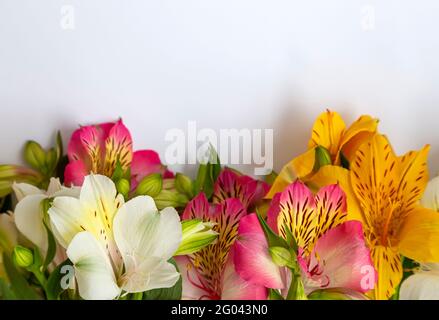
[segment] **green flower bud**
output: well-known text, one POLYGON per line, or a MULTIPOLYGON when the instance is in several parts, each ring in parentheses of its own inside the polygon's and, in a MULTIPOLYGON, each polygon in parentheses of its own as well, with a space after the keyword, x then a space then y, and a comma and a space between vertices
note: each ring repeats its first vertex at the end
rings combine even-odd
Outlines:
POLYGON ((198 219, 194 219, 192 220, 186 220, 182 222, 182 233, 183 231, 182 241, 177 251, 173 256, 182 255, 186 255, 194 253, 209 245, 217 239, 218 233, 213 230, 214 224, 209 222, 204 222, 198 219))
POLYGON ((175 179, 171 178, 168 178, 163 180, 163 189, 166 190, 174 191, 176 190, 175 183, 175 179))
POLYGON ((189 201, 188 197, 186 195, 182 194, 175 190, 167 190, 163 189, 154 199, 158 209, 161 210, 167 207, 171 207, 178 208, 184 207, 189 201))
POLYGON ((328 150, 325 148, 321 146, 317 146, 315 150, 315 158, 314 171, 318 171, 321 167, 332 164, 331 156, 328 150))
POLYGON ((175 177, 175 188, 181 193, 185 194, 192 199, 193 195, 193 183, 191 179, 185 175, 180 173, 177 173, 175 177))
POLYGON ((126 179, 122 179, 124 178, 117 180, 116 187, 118 192, 123 195, 125 199, 127 199, 130 189, 130 182, 126 179))
POLYGON ((24 247, 18 245, 14 248, 12 256, 13 260, 18 267, 27 268, 31 266, 34 262, 33 252, 31 250, 24 247))
POLYGON ((45 168, 46 164, 46 153, 41 146, 41 145, 34 141, 28 141, 25 146, 24 151, 24 158, 27 163, 32 167, 37 170, 40 170, 45 168))
POLYGON ((147 195, 152 197, 156 197, 162 191, 163 181, 161 174, 151 174, 146 177, 140 182, 135 191, 136 195, 147 195))
POLYGON ((367 296, 363 294, 353 290, 345 288, 331 288, 329 289, 322 289, 316 290, 308 295, 308 299, 313 300, 368 300, 367 296))
POLYGON ((281 267, 285 267, 286 266, 292 268, 294 268, 293 259, 291 254, 288 249, 281 247, 269 247, 269 252, 275 264, 281 267))
POLYGON ((31 169, 19 166, 11 165, 0 165, 0 198, 5 196, 12 192, 12 186, 14 182, 18 183, 23 182, 28 183, 34 185, 38 185, 43 179, 42 175, 36 171, 31 169))

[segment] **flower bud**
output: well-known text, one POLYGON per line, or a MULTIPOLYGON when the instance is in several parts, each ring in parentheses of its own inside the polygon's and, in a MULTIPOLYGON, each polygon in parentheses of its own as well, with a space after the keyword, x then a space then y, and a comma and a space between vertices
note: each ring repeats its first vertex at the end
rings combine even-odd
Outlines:
POLYGON ((33 141, 28 141, 25 146, 24 151, 24 158, 27 163, 32 167, 37 170, 40 170, 45 168, 46 164, 46 154, 42 147, 37 142, 33 141))
POLYGON ((355 291, 351 289, 343 288, 330 288, 328 289, 322 289, 316 290, 309 294, 307 299, 314 300, 368 300, 367 296, 366 296, 359 292, 355 291))
POLYGON ((204 222, 198 219, 191 220, 186 220, 182 222, 182 233, 183 231, 182 241, 177 251, 174 255, 186 255, 194 253, 209 245, 217 239, 218 233, 212 229, 214 224, 210 222, 204 222))
POLYGON ((12 256, 13 260, 18 267, 26 268, 30 267, 34 263, 34 259, 32 251, 29 249, 18 245, 14 248, 12 256))
POLYGON ((119 179, 116 183, 116 187, 118 192, 123 195, 125 199, 127 198, 130 190, 130 183, 127 179, 121 178, 123 179, 119 179))
POLYGON ((177 173, 175 179, 175 188, 181 193, 185 194, 192 199, 193 195, 193 184, 191 179, 185 175, 181 174, 182 173, 177 173))
POLYGON ((152 197, 156 197, 162 191, 163 181, 161 174, 152 174, 147 176, 139 183, 139 184, 136 189, 136 195, 147 195, 152 197))
POLYGON ((11 165, 0 165, 0 198, 5 196, 12 192, 12 186, 14 182, 25 182, 33 185, 37 185, 41 182, 43 178, 41 174, 34 170, 27 168, 19 166, 11 165))
POLYGON ((158 209, 161 210, 167 207, 171 207, 178 208, 184 207, 189 201, 189 200, 186 195, 182 194, 175 190, 167 190, 163 189, 154 199, 158 209))
POLYGON ((332 164, 331 156, 328 150, 325 148, 321 146, 317 146, 315 150, 315 158, 314 171, 318 171, 321 167, 332 164))
POLYGON ((269 252, 275 264, 281 267, 285 267, 286 266, 291 268, 294 267, 293 264, 293 260, 291 254, 288 249, 281 247, 269 247, 269 252))

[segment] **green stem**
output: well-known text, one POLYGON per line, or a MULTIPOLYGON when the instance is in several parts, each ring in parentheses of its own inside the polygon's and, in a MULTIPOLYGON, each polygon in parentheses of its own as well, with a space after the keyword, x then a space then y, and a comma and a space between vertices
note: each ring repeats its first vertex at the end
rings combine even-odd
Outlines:
POLYGON ((28 271, 30 271, 34 274, 38 281, 41 285, 44 290, 45 292, 46 290, 46 288, 47 280, 45 276, 41 271, 39 268, 32 268, 28 271))
POLYGON ((132 296, 132 300, 142 300, 143 298, 143 292, 139 292, 137 293, 133 293, 132 296))
POLYGON ((287 300, 307 300, 307 296, 306 296, 303 283, 301 277, 301 275, 293 271, 292 272, 292 278, 286 301, 287 300))

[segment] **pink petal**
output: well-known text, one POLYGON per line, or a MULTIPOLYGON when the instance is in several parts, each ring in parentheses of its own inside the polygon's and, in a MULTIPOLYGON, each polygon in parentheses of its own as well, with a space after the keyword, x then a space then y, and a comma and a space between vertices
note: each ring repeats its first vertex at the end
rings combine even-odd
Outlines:
POLYGON ((277 193, 273 198, 271 202, 270 206, 267 212, 267 223, 270 228, 277 234, 278 234, 278 218, 280 211, 280 203, 281 193, 277 193))
POLYGON ((84 179, 85 176, 89 174, 84 164, 81 160, 77 160, 71 162, 66 166, 64 174, 64 181, 65 185, 70 186, 82 186, 84 179))
POLYGON ((262 228, 256 215, 251 214, 241 218, 238 230, 238 237, 234 245, 234 260, 235 268, 240 277, 253 284, 263 286, 269 288, 280 289, 284 288, 280 268, 273 262, 268 250, 268 243, 262 228))
POLYGON ((256 202, 262 199, 268 191, 268 185, 253 179, 247 176, 240 176, 231 170, 229 169, 224 169, 220 174, 214 186, 213 201, 215 203, 220 203, 229 198, 238 198, 246 208, 247 208, 256 202))
POLYGON ((202 281, 202 279, 199 275, 196 269, 191 262, 188 257, 184 256, 178 256, 174 258, 176 262, 180 273, 182 277, 182 300, 199 300, 205 297, 209 293, 204 288, 202 281))
POLYGON ((225 266, 222 282, 222 286, 221 297, 222 300, 267 300, 268 296, 268 290, 264 286, 253 284, 241 278, 235 270, 232 257, 236 254, 232 251, 227 262, 225 266))
POLYGON ((334 184, 325 187, 321 189, 316 196, 316 210, 318 214, 319 223, 318 224, 317 237, 319 237, 325 233, 328 230, 335 227, 345 221, 347 214, 347 207, 346 196, 344 192, 338 184, 334 184))
POLYGON ((339 225, 325 233, 322 237, 318 239, 314 248, 310 255, 306 260, 306 263, 301 263, 302 268, 305 267, 304 271, 306 272, 313 282, 315 287, 321 287, 330 288, 341 287, 363 292, 369 291, 371 289, 366 287, 363 290, 362 280, 371 270, 375 270, 370 256, 370 252, 366 246, 363 234, 362 224, 358 221, 349 221, 339 225))
POLYGON ((131 166, 131 172, 132 178, 133 176, 138 183, 145 177, 151 174, 155 173, 159 173, 163 174, 165 170, 160 160, 158 153, 152 150, 143 150, 134 152, 132 161, 131 166))
POLYGON ((108 136, 105 140, 105 153, 104 174, 111 176, 114 170, 118 161, 120 163, 122 168, 126 169, 130 167, 132 161, 133 155, 132 139, 129 131, 120 119, 111 129, 108 136))
POLYGON ((210 206, 206 197, 204 193, 202 192, 194 198, 187 204, 182 216, 183 221, 184 220, 193 219, 202 219, 203 221, 207 221, 211 218, 209 214, 210 208, 210 206))

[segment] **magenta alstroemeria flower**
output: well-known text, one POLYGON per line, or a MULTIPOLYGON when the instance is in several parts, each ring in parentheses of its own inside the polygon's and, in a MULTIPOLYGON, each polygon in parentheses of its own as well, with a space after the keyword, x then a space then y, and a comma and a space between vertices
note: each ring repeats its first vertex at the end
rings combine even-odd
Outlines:
MULTIPOLYGON (((285 227, 293 234, 299 247, 298 260, 301 270, 306 292, 308 293, 314 290, 324 288, 345 288, 364 293, 371 289, 369 281, 363 281, 366 275, 372 272, 375 282, 377 278, 370 255, 370 251, 366 246, 361 223, 357 221, 346 221, 346 198, 344 193, 338 185, 331 185, 321 189, 315 197, 308 188, 298 181, 291 184, 285 191, 274 198, 267 217, 267 224, 278 234, 285 239, 287 234, 285 227)), ((285 268, 277 267, 271 259, 268 250, 268 244, 258 220, 256 216, 251 215, 242 219, 239 229, 236 244, 235 266, 238 273, 242 278, 254 284, 262 284, 268 288, 279 289, 287 289, 289 284, 288 273, 285 268)))
POLYGON ((229 299, 233 300, 244 299, 267 299, 267 289, 263 286, 253 284, 244 280, 236 273, 233 261, 234 253, 233 245, 235 242, 238 232, 239 221, 247 215, 246 209, 238 199, 234 198, 225 200, 219 204, 210 205, 204 193, 201 193, 188 204, 183 214, 183 219, 192 219, 196 218, 215 223, 213 230, 219 233, 217 241, 213 244, 190 256, 177 257, 176 260, 183 279, 183 299, 229 299))
POLYGON ((239 199, 245 208, 249 209, 259 201, 268 193, 270 186, 266 183, 262 181, 256 180, 248 176, 240 175, 229 169, 224 169, 220 174, 214 186, 214 190, 212 198, 213 203, 220 203, 226 200, 226 199, 235 198, 239 199))
POLYGON ((157 153, 151 150, 133 152, 132 141, 131 134, 120 119, 115 123, 105 123, 96 125, 84 126, 74 131, 68 145, 67 156, 68 154, 69 163, 66 167, 64 176, 66 185, 81 186, 85 176, 91 173, 100 174, 111 177, 119 162, 123 170, 131 169, 132 178, 132 182, 135 187, 142 178, 152 173, 162 173, 166 178, 172 174, 163 166, 157 153))

